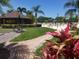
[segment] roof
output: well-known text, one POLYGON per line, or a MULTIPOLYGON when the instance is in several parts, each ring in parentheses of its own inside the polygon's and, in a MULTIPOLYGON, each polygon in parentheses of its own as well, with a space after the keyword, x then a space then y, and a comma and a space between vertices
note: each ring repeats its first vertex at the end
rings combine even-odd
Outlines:
MULTIPOLYGON (((16 11, 12 11, 14 12, 7 13, 1 16, 0 17, 1 18, 19 18, 20 13, 16 11)), ((22 15, 21 14, 20 18, 29 18, 29 17, 22 15)))

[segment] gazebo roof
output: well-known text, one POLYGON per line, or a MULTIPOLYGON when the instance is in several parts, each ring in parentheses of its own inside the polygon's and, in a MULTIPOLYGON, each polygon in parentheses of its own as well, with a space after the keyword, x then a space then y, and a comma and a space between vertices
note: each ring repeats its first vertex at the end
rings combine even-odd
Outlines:
MULTIPOLYGON (((14 12, 7 13, 1 16, 0 17, 1 18, 18 18, 20 14, 20 13, 16 11, 12 11, 14 12)), ((26 18, 31 19, 29 17, 22 15, 21 14, 20 18, 26 18)))

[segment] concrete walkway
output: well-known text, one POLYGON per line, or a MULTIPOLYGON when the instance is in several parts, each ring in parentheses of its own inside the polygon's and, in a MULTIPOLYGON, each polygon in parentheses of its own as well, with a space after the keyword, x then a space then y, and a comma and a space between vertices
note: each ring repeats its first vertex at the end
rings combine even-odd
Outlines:
POLYGON ((53 38, 51 35, 46 35, 48 34, 41 36, 40 37, 29 40, 20 42, 17 44, 26 45, 27 45, 31 52, 34 52, 36 49, 37 48, 42 45, 45 41, 45 40, 49 40, 53 38))
POLYGON ((0 35, 0 43, 6 42, 11 40, 18 36, 19 35, 21 34, 19 33, 13 32, 10 32, 6 33, 2 34, 4 35, 0 35))
MULTIPOLYGON (((27 45, 28 49, 29 47, 29 52, 31 52, 27 55, 29 55, 29 58, 27 59, 34 59, 35 55, 36 56, 34 52, 35 52, 37 48, 41 46, 46 40, 49 40, 53 38, 53 36, 49 35, 46 34, 46 35, 41 36, 36 38, 24 41, 18 42, 19 43, 13 46, 23 45, 27 45)), ((11 42, 7 42, 6 45, 12 44, 11 43, 11 42)), ((12 49, 12 46, 11 47, 12 49)), ((9 48, 10 50, 10 47, 9 48)), ((25 48, 26 48, 26 47, 25 46, 25 48)))

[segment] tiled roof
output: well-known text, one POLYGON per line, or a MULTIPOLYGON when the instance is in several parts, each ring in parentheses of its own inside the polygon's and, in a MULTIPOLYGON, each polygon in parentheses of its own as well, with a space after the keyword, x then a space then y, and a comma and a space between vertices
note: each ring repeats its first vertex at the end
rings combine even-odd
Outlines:
MULTIPOLYGON (((0 16, 0 18, 18 18, 20 14, 20 13, 16 11, 12 11, 14 12, 3 14, 5 15, 0 16)), ((22 15, 19 17, 24 18, 29 18, 29 17, 22 15)))

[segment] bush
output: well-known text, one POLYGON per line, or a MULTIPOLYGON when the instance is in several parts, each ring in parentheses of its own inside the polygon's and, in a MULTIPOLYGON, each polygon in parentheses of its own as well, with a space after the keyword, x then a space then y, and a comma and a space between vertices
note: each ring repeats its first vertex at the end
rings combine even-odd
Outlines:
POLYGON ((41 27, 41 24, 35 24, 37 25, 33 24, 26 24, 21 27, 41 27))
POLYGON ((15 24, 2 24, 1 27, 4 28, 13 28, 17 25, 15 24))
POLYGON ((76 31, 77 32, 73 35, 79 35, 79 27, 76 31))
POLYGON ((8 59, 10 55, 9 52, 9 50, 5 48, 4 47, 4 43, 0 43, 0 59, 8 59))
POLYGON ((4 47, 4 43, 0 43, 0 49, 4 47))
MULTIPOLYGON (((29 27, 41 27, 41 24, 35 24, 37 25, 33 24, 20 24, 20 27, 24 27, 22 28, 29 27)), ((19 25, 15 24, 2 24, 2 26, 1 24, 2 28, 15 28, 19 25)))
POLYGON ((37 56, 41 56, 42 54, 42 52, 41 51, 44 46, 43 44, 42 46, 38 47, 35 52, 36 57, 37 56))

